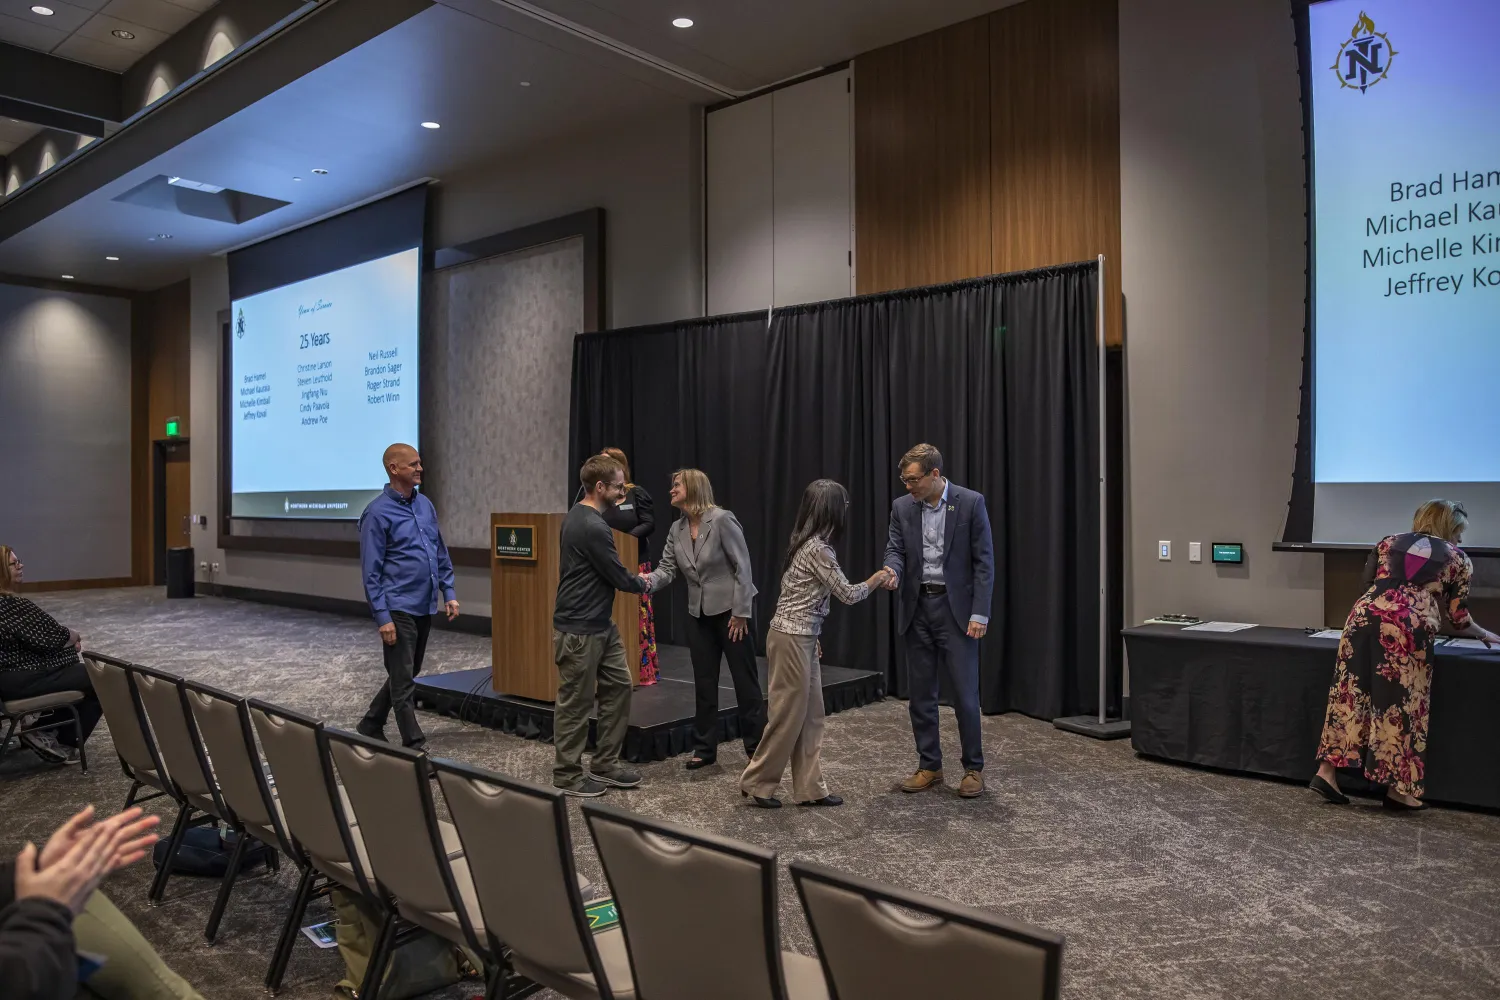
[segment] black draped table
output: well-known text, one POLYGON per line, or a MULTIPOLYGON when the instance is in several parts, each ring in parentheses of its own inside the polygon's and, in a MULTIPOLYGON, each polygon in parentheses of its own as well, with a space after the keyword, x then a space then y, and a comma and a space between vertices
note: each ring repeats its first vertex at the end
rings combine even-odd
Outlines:
MULTIPOLYGON (((1187 631, 1178 626, 1146 625, 1124 630, 1129 667, 1132 745, 1138 752, 1159 758, 1303 781, 1311 779, 1337 652, 1337 639, 1313 638, 1300 629, 1258 627, 1230 633, 1187 631)), ((1500 763, 1496 759, 1496 719, 1500 709, 1500 653, 1438 646, 1433 671, 1424 797, 1434 802, 1500 809, 1500 763)), ((1358 791, 1364 782, 1341 771, 1341 784, 1358 791)))

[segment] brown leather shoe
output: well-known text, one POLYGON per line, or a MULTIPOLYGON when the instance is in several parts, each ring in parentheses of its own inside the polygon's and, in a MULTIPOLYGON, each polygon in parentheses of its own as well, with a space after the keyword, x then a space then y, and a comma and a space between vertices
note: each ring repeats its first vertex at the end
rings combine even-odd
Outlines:
POLYGON ((961 781, 958 790, 959 797, 972 798, 980 796, 984 790, 984 781, 981 772, 973 770, 968 770, 961 781))
POLYGON ((919 768, 913 775, 902 783, 901 788, 904 792, 913 793, 925 790, 936 785, 941 785, 943 781, 943 774, 941 770, 933 771, 919 768))

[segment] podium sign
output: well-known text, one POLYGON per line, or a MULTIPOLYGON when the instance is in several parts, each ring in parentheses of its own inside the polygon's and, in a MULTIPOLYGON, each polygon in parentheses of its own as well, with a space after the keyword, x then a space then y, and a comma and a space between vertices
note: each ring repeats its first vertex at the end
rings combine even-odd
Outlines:
MULTIPOLYGON (((564 514, 495 513, 491 515, 492 565, 491 587, 492 617, 492 686, 497 693, 548 702, 556 701, 557 681, 552 626, 552 619, 560 571, 559 540, 564 514)), ((630 593, 616 593, 612 616, 622 640, 635 682, 639 684, 639 597, 630 593)), ((638 542, 633 536, 614 531, 615 545, 623 565, 632 571, 638 564, 638 542)))
POLYGON ((528 561, 536 561, 535 538, 535 528, 529 525, 493 525, 494 558, 528 561))

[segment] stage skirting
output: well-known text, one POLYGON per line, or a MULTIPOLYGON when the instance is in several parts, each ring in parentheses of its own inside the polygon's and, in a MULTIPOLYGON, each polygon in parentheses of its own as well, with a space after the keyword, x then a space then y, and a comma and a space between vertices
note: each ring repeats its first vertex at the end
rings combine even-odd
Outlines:
MULTIPOLYGON (((692 748, 692 726, 696 699, 690 658, 685 647, 663 645, 659 647, 659 683, 635 688, 624 750, 626 759, 637 764, 688 753, 692 748)), ((416 677, 417 707, 522 737, 550 742, 553 734, 553 704, 499 694, 490 686, 491 671, 488 667, 416 677)), ((885 695, 883 674, 825 664, 822 670, 825 709, 828 715, 878 701, 885 695)), ((734 693, 726 671, 721 664, 718 742, 736 741, 740 738, 734 693)), ((759 662, 764 690, 767 669, 763 658, 759 662)), ((591 718, 590 746, 593 741, 593 722, 591 718)))
MULTIPOLYGON (((1133 747, 1140 753, 1169 760, 1304 781, 1311 779, 1337 653, 1336 639, 1314 639, 1300 629, 1261 627, 1230 633, 1190 632, 1175 626, 1151 625, 1124 630, 1129 665, 1133 747)), ((1500 769, 1494 762, 1493 734, 1500 705, 1500 655, 1465 649, 1446 650, 1439 645, 1433 667, 1425 796, 1430 802, 1500 809, 1500 769)), ((1341 771, 1340 783, 1354 791, 1371 790, 1362 780, 1351 780, 1341 771)))

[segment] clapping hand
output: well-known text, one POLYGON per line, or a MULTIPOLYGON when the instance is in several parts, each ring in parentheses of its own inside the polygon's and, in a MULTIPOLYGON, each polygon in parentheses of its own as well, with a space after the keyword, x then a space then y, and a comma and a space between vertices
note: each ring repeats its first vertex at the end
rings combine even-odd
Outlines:
POLYGON ((92 829, 100 829, 118 835, 116 848, 106 871, 114 871, 142 859, 147 851, 158 839, 156 834, 147 832, 160 823, 159 816, 145 815, 140 807, 133 807, 98 823, 94 823, 95 807, 90 805, 69 819, 53 833, 39 854, 38 865, 45 868, 57 863, 83 834, 92 829))
POLYGON ((17 899, 33 898, 50 899, 67 907, 76 915, 81 911, 102 877, 115 869, 141 859, 156 838, 144 832, 160 821, 156 816, 143 817, 140 808, 132 808, 99 823, 91 823, 94 811, 91 805, 74 816, 56 831, 40 851, 31 843, 26 844, 16 859, 15 876, 15 895, 17 899))

